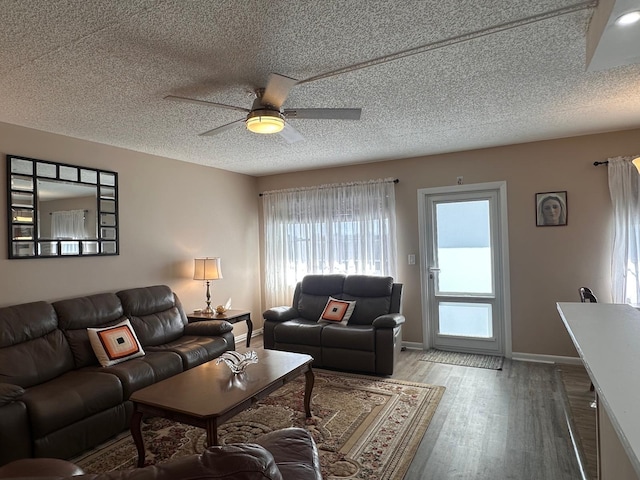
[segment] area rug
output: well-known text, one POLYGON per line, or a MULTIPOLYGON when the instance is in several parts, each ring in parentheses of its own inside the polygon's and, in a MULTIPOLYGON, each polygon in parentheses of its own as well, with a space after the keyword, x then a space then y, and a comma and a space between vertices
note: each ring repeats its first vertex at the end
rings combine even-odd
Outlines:
MULTIPOLYGON (((221 444, 250 442, 261 434, 282 428, 294 426, 305 428, 311 432, 319 448, 323 479, 402 479, 408 468, 444 392, 444 387, 357 375, 316 371, 311 405, 313 417, 306 420, 303 407, 304 379, 300 378, 290 382, 248 410, 239 414, 219 428, 219 439, 221 444)), ((205 430, 159 418, 148 418, 143 421, 142 429, 146 451, 146 464, 152 464, 204 451, 205 430)), ((130 435, 125 432, 116 439, 81 457, 73 460, 88 473, 95 473, 134 468, 138 455, 130 435)))
POLYGON ((419 359, 425 361, 463 366, 489 369, 498 370, 502 369, 504 358, 501 356, 495 356, 476 354, 454 352, 442 351, 434 349, 430 349, 419 359))

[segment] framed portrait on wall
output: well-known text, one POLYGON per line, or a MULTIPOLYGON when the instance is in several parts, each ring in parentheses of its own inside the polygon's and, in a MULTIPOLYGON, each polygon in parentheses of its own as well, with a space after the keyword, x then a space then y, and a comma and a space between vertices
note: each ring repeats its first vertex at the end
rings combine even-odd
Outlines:
POLYGON ((567 191, 558 191, 556 192, 548 192, 536 193, 535 199, 536 209, 536 226, 563 226, 567 225, 568 214, 567 205, 567 191))

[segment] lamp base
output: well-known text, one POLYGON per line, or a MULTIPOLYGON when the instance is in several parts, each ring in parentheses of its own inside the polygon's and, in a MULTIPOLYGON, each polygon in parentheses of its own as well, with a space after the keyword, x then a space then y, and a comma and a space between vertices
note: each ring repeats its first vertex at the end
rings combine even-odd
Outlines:
POLYGON ((202 312, 202 314, 207 315, 213 315, 213 310, 211 306, 210 284, 210 280, 206 280, 206 307, 202 312))

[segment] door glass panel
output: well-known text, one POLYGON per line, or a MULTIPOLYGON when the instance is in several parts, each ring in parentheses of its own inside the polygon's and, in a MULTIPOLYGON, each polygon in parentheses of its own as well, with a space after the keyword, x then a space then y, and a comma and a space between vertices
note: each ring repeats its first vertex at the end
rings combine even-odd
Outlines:
POLYGON ((436 246, 437 263, 439 270, 437 289, 438 293, 485 294, 493 294, 492 257, 490 238, 490 221, 489 200, 477 200, 436 204, 437 237, 436 246))
POLYGON ((488 338, 493 337, 492 316, 492 309, 491 304, 473 303, 467 303, 439 302, 439 335, 445 335, 471 337, 488 338))

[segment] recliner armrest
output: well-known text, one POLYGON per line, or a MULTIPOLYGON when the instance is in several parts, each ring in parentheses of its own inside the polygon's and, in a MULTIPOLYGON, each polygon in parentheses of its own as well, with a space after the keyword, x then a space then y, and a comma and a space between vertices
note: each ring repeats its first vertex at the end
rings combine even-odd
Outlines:
POLYGON ((225 320, 200 320, 202 321, 192 322, 186 325, 184 329, 184 334, 192 336, 219 336, 233 330, 233 325, 225 320))
POLYGON ((20 398, 24 393, 24 389, 18 385, 11 384, 7 383, 0 383, 0 406, 8 404, 20 398))
POLYGON ((394 328, 406 322, 403 314, 397 313, 391 313, 377 317, 372 323, 373 326, 377 328, 394 328))
POLYGON ((281 306, 272 308, 263 312, 263 318, 266 320, 281 322, 287 321, 296 318, 300 317, 298 310, 292 307, 281 306))

